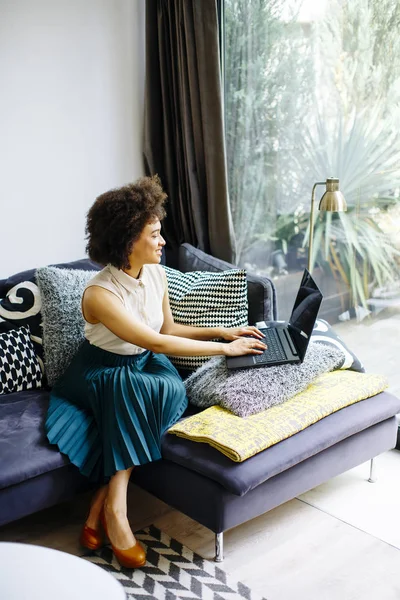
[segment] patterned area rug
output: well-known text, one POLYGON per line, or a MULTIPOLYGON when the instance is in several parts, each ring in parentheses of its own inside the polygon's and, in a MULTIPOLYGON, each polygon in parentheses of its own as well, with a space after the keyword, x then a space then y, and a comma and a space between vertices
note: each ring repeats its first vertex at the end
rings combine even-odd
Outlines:
POLYGON ((259 595, 252 592, 249 587, 240 582, 236 581, 214 562, 206 560, 177 541, 152 526, 140 531, 135 534, 147 551, 147 561, 145 566, 139 569, 131 570, 120 567, 109 546, 84 557, 89 561, 103 568, 116 577, 123 586, 129 600, 142 600, 146 599, 163 600, 267 600, 259 595))

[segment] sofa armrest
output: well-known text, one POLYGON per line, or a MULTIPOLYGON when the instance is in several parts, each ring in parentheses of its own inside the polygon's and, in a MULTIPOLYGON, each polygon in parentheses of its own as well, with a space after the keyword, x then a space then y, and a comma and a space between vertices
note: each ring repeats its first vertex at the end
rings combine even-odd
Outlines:
MULTIPOLYGON (((269 321, 277 319, 276 291, 273 282, 269 279, 265 277, 260 277, 254 274, 247 272, 248 292, 248 323, 253 324, 259 321, 269 321)), ((187 243, 183 243, 179 248, 178 269, 183 272, 198 271, 206 271, 217 272, 231 269, 240 268, 225 261, 216 258, 198 249, 187 243)))

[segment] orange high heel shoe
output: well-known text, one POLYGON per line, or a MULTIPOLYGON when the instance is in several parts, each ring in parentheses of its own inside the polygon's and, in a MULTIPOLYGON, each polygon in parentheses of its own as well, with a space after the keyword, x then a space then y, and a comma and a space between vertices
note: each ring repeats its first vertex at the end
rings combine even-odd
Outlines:
POLYGON ((93 529, 89 527, 85 524, 82 529, 80 536, 79 541, 82 546, 91 550, 97 550, 104 545, 104 538, 103 533, 100 527, 97 529, 93 529))
MULTIPOLYGON (((143 566, 146 562, 146 554, 143 548, 140 543, 136 540, 135 545, 130 548, 126 549, 119 549, 114 546, 110 541, 113 552, 120 565, 126 568, 137 568, 143 566)), ((107 537, 109 538, 105 517, 104 508, 101 513, 100 519, 107 537)))

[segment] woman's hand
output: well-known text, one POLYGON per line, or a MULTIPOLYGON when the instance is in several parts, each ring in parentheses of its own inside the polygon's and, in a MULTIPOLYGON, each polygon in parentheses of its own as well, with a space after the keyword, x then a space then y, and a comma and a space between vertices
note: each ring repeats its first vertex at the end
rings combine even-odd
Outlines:
POLYGON ((260 354, 267 349, 267 345, 257 339, 245 337, 240 337, 233 341, 228 344, 222 344, 224 351, 225 356, 240 356, 248 354, 260 354))
POLYGON ((264 337, 260 330, 253 326, 241 326, 243 327, 229 328, 221 328, 221 336, 224 340, 231 341, 238 339, 242 337, 247 336, 247 337, 251 336, 258 339, 263 339, 264 337))

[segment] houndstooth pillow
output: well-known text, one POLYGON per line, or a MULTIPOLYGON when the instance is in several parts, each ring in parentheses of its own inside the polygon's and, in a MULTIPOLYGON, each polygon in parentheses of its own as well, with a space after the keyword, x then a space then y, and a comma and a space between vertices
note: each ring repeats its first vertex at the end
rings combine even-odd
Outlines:
POLYGON ((4 394, 41 387, 42 373, 33 345, 30 338, 30 331, 26 326, 0 334, 0 394, 4 394))
MULTIPOLYGON (((248 305, 246 271, 234 269, 220 272, 197 271, 184 273, 164 266, 167 278, 171 310, 176 323, 201 327, 235 327, 247 325, 248 305)), ((169 356, 175 367, 194 370, 209 360, 210 356, 181 357, 169 356)))

